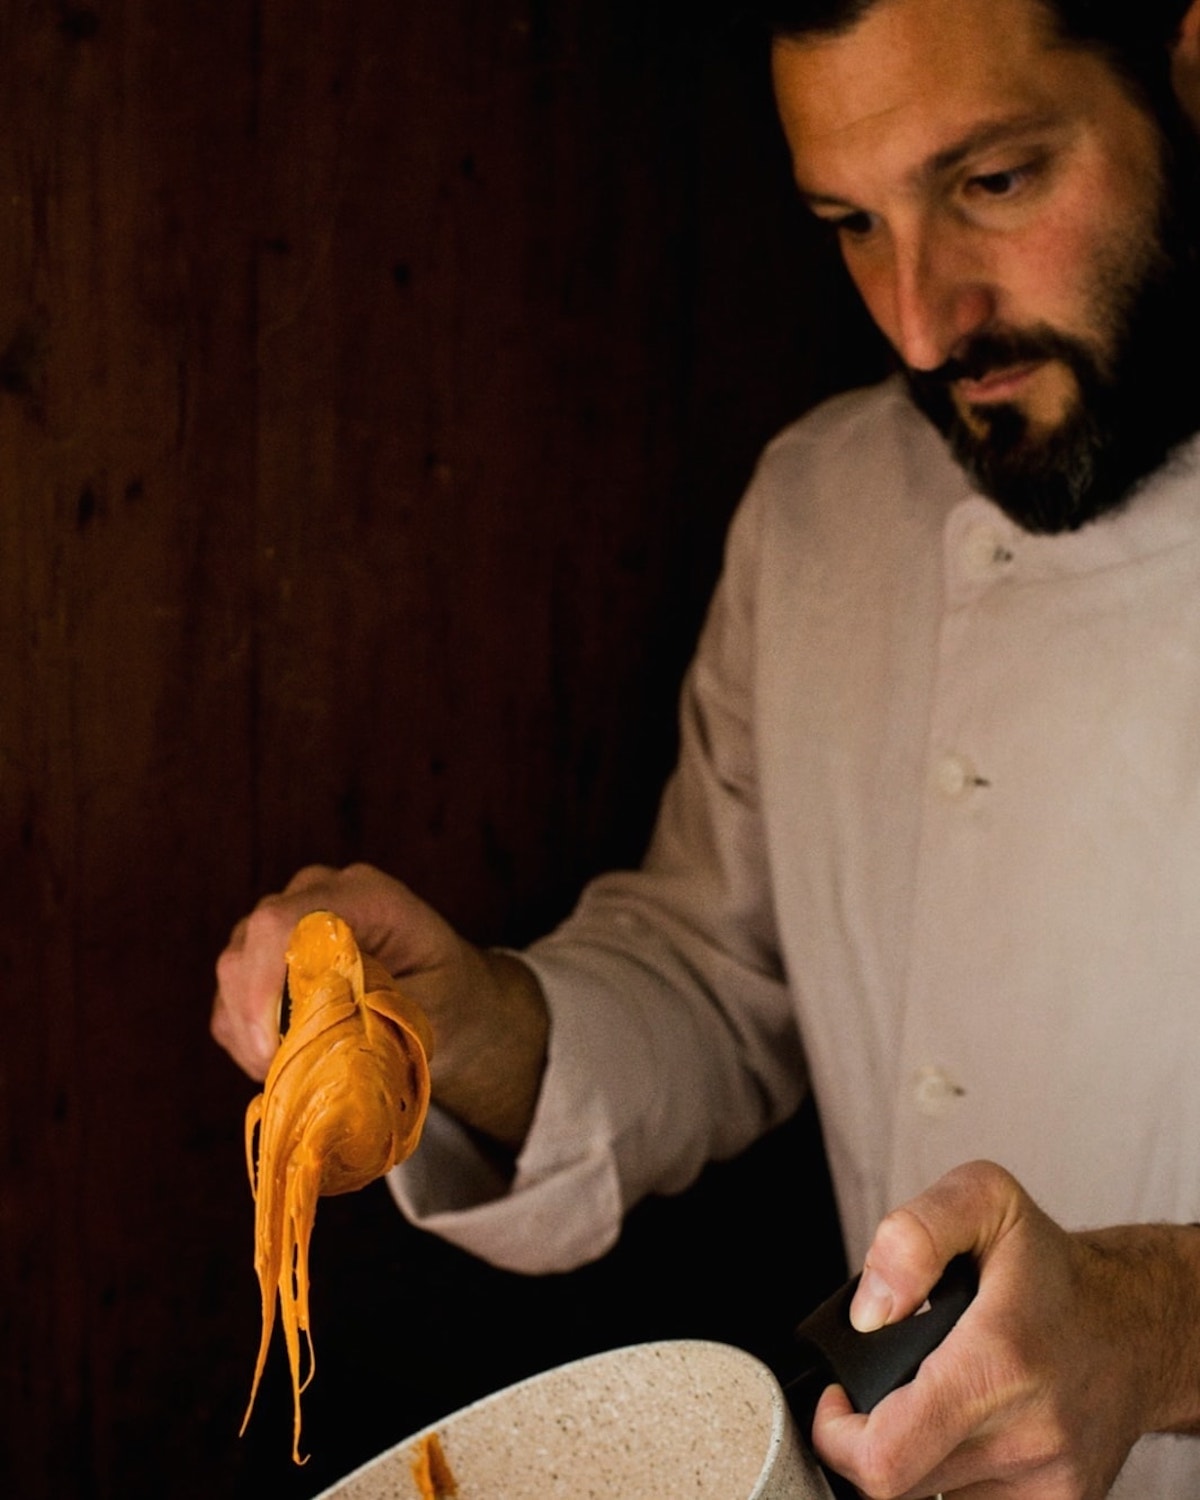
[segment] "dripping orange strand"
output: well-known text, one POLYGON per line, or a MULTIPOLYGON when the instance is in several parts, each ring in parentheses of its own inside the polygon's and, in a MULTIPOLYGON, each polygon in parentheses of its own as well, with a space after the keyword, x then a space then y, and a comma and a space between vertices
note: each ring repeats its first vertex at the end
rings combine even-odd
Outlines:
POLYGON ((293 1395, 293 1460, 300 1464, 301 1398, 315 1371, 309 1312, 308 1254, 318 1197, 357 1190, 387 1172, 416 1148, 428 1109, 431 1035, 427 1020, 377 961, 361 953, 350 927, 333 913, 321 911, 304 916, 292 933, 287 954, 288 1028, 273 1059, 261 1093, 249 1104, 245 1126, 247 1165, 255 1206, 255 1267, 261 1294, 263 1329, 242 1433, 250 1420, 273 1331, 277 1299, 290 1370, 293 1395), (301 1339, 308 1369, 301 1378, 301 1339))
POLYGON ((441 1444, 438 1434, 434 1431, 419 1441, 412 1467, 412 1473, 422 1500, 452 1500, 458 1493, 455 1479, 441 1444))

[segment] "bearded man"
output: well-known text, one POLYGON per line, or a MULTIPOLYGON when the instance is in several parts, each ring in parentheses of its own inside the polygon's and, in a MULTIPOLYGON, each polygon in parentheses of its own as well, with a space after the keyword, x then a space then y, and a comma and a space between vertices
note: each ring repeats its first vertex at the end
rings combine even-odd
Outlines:
POLYGON ((822 1397, 812 1436, 821 1456, 868 1495, 1065 1498, 1200 1496, 1200 1133, 1200 389, 1191 370, 1200 329, 1194 104, 1200 93, 1199 0, 798 0, 771 13, 774 85, 801 195, 838 238, 849 272, 902 367, 883 387, 838 398, 785 432, 767 451, 731 530, 726 565, 684 693, 681 752, 643 869, 596 881, 564 927, 517 958, 472 948, 400 884, 371 869, 309 870, 241 923, 219 965, 214 1034, 255 1077, 266 1069, 286 935, 303 910, 332 906, 426 1005, 436 1032, 437 1125, 393 1187, 409 1215, 495 1261, 536 1272, 601 1254, 638 1197, 684 1187, 708 1159, 730 1156, 816 1094, 849 1251, 866 1268, 851 1315, 865 1329, 912 1313, 956 1253, 979 1263, 979 1296, 915 1379, 863 1417, 835 1386, 822 1397), (513 1173, 495 1173, 456 1121, 513 1149, 513 1173))

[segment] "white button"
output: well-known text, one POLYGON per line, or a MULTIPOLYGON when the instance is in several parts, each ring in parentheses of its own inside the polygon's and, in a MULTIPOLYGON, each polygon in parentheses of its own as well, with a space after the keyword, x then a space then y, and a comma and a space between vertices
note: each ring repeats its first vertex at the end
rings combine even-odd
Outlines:
POLYGON ((914 1101, 918 1112, 930 1119, 943 1119, 951 1113, 965 1095, 965 1090, 959 1085, 940 1067, 930 1065, 921 1069, 915 1077, 913 1091, 914 1101))
POLYGON ((965 795, 969 790, 987 785, 986 779, 979 777, 972 763, 964 756, 956 754, 947 754, 939 760, 934 769, 934 778, 938 790, 948 798, 957 799, 965 795))
POLYGON ((962 556, 964 567, 970 576, 980 579, 991 578, 1013 561, 1014 555, 1011 545, 1011 537, 992 521, 978 521, 967 530, 962 542, 962 556))

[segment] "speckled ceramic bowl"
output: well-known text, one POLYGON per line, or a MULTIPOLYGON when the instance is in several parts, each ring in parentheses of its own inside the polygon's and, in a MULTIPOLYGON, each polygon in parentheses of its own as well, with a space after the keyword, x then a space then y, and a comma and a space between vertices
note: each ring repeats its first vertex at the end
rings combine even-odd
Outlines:
POLYGON ((586 1358, 529 1379, 465 1408, 396 1445, 323 1493, 319 1500, 419 1500, 411 1468, 421 1439, 436 1431, 457 1482, 459 1500, 679 1500, 829 1500, 830 1489, 799 1438, 777 1380, 762 1362, 735 1347, 704 1341, 674 1340, 638 1345, 586 1358))

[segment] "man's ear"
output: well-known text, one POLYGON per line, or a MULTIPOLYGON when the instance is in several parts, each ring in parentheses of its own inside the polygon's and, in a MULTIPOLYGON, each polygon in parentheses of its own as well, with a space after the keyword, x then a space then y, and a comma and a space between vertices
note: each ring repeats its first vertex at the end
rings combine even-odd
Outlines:
POLYGON ((1177 38, 1172 48, 1172 79, 1177 96, 1195 126, 1200 130, 1200 0, 1192 0, 1181 22, 1177 38))

